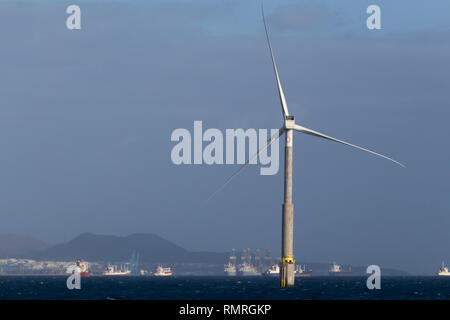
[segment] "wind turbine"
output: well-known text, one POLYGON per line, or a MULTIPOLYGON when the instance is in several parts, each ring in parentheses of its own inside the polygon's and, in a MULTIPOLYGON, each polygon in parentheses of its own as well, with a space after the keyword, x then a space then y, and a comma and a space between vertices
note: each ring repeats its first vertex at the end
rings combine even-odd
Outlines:
POLYGON ((391 158, 362 147, 347 142, 304 127, 295 123, 294 116, 289 113, 286 101, 280 80, 267 28, 263 8, 262 9, 262 15, 268 46, 270 52, 279 95, 284 123, 277 133, 272 136, 263 147, 260 148, 257 153, 244 164, 231 176, 210 196, 208 200, 224 187, 243 169, 249 164, 250 160, 254 159, 261 152, 270 146, 276 140, 285 133, 285 155, 284 178, 284 202, 282 208, 282 251, 280 265, 280 283, 281 287, 290 287, 294 285, 295 262, 293 252, 293 214, 292 189, 293 132, 296 131, 317 137, 329 140, 355 148, 364 151, 393 162, 398 165, 405 167, 403 164, 391 158))

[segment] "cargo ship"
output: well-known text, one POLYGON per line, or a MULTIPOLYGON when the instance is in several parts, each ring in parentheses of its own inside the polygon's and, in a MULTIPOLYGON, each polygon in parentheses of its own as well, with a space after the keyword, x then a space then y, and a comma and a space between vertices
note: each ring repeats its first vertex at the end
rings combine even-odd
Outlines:
POLYGON ((350 266, 348 269, 344 270, 343 271, 342 267, 335 262, 333 262, 333 263, 329 270, 329 275, 332 276, 353 276, 353 271, 350 266))
POLYGON ((173 274, 170 267, 162 267, 160 264, 157 268, 155 274, 154 272, 154 276, 172 276, 173 274))
POLYGON ((108 265, 106 271, 103 272, 103 275, 108 276, 128 276, 131 274, 131 270, 123 269, 117 269, 116 266, 112 265, 108 265))
POLYGON ((450 276, 450 273, 447 266, 446 268, 443 261, 442 263, 442 267, 439 270, 437 274, 439 276, 450 276))

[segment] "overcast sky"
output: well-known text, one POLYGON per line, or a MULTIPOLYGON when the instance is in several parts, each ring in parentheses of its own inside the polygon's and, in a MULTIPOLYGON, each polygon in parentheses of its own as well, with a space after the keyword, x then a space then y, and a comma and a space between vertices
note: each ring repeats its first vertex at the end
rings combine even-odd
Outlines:
MULTIPOLYGON (((239 167, 235 165, 174 165, 170 160, 172 130, 180 127, 193 131, 193 120, 203 120, 203 128, 279 128, 283 122, 261 18, 260 0, 161 1, 59 1, 0 1, 0 232, 32 235, 50 243, 64 242, 83 232, 123 235, 139 232, 153 232, 191 250, 227 251, 233 248, 271 248, 274 256, 279 256, 281 238, 281 207, 283 199, 283 167, 276 176, 260 176, 257 164, 249 167, 204 206, 202 202, 239 167), (82 30, 66 29, 66 7, 75 3, 82 8, 82 30)), ((376 264, 421 273, 435 273, 442 260, 450 261, 449 137, 450 65, 449 1, 399 1, 285 1, 264 1, 272 41, 289 108, 299 124, 378 151, 406 164, 406 169, 357 150, 296 133, 294 140, 295 255, 299 261, 348 263, 356 265, 376 264), (381 5, 382 31, 366 29, 366 7, 371 4, 381 5)))

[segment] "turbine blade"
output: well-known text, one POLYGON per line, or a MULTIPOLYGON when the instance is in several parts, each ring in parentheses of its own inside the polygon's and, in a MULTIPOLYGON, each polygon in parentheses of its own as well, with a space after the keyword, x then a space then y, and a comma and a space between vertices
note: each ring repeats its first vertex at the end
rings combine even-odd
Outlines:
POLYGON ((365 148, 349 143, 345 141, 334 138, 313 130, 304 127, 299 125, 295 125, 294 128, 297 131, 307 134, 326 139, 346 145, 375 155, 391 161, 405 168, 406 168, 406 166, 399 162, 393 159, 381 154, 375 152, 365 148))
POLYGON ((281 84, 274 57, 270 41, 265 19, 263 6, 261 6, 262 10, 262 15, 265 31, 269 49, 270 51, 272 61, 275 74, 277 83, 280 100, 282 108, 283 115, 284 119, 287 115, 289 115, 287 106, 285 98, 281 84))
POLYGON ((214 197, 214 195, 218 193, 221 190, 236 176, 249 164, 251 160, 252 160, 257 156, 263 151, 266 149, 277 139, 285 132, 285 128, 283 127, 281 128, 280 128, 278 132, 273 135, 270 139, 268 139, 267 143, 259 149, 257 153, 247 160, 245 164, 244 164, 234 173, 218 188, 213 192, 205 202, 207 202, 214 197))

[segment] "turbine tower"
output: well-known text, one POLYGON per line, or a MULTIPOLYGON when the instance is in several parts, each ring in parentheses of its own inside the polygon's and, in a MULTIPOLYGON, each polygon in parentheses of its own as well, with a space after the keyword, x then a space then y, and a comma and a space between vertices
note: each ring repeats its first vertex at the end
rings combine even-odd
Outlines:
POLYGON ((393 159, 365 148, 331 137, 317 131, 312 130, 295 123, 294 116, 289 113, 286 101, 280 80, 268 32, 263 9, 262 7, 262 17, 269 49, 272 61, 280 101, 284 123, 277 133, 272 136, 263 147, 244 164, 211 195, 208 200, 224 187, 247 165, 264 150, 270 146, 276 139, 285 134, 285 154, 284 177, 284 202, 282 206, 282 245, 280 267, 280 283, 281 287, 294 287, 295 265, 293 246, 293 232, 294 208, 292 200, 293 145, 293 132, 296 131, 335 142, 349 146, 372 154, 391 161, 403 167, 406 167, 399 162, 393 159))

